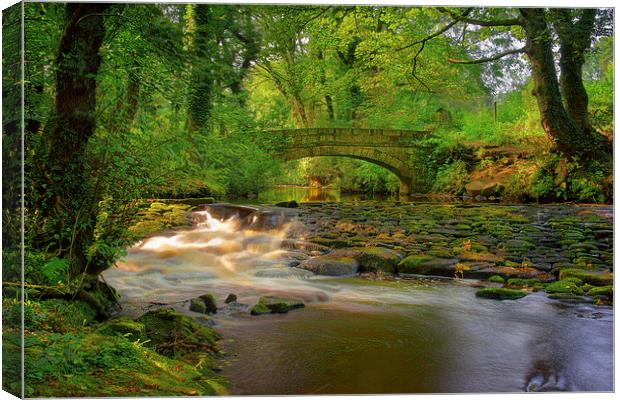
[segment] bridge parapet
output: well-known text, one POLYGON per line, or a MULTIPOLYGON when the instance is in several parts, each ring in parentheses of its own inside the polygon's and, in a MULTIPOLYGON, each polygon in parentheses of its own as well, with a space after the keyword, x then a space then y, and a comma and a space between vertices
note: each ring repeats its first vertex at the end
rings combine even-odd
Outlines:
POLYGON ((289 139, 286 147, 309 147, 320 145, 359 146, 390 147, 406 147, 411 146, 412 142, 419 140, 431 132, 425 131, 397 130, 393 129, 375 129, 353 128, 303 128, 301 129, 288 129, 271 131, 277 134, 279 134, 289 139))

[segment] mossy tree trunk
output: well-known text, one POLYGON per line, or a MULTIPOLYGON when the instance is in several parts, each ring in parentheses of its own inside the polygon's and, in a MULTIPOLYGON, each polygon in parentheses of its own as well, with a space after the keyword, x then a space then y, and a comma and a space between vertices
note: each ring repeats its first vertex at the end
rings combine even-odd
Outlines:
MULTIPOLYGON (((522 29, 526 40, 526 47, 502 52, 496 55, 475 60, 448 60, 453 63, 466 64, 478 64, 496 61, 504 57, 524 52, 530 61, 534 86, 533 94, 537 99, 542 127, 558 152, 568 159, 576 158, 587 160, 601 158, 609 161, 611 154, 611 146, 599 133, 592 129, 588 116, 588 97, 583 82, 582 72, 585 52, 590 46, 596 18, 596 10, 587 9, 583 10, 567 9, 521 8, 517 16, 509 18, 473 18, 468 15, 470 10, 460 14, 439 6, 438 10, 453 17, 453 22, 445 27, 451 27, 458 22, 481 27, 518 27, 522 29), (554 22, 559 40, 561 77, 558 81, 553 50, 557 43, 552 34, 550 22, 554 22)), ((444 32, 445 28, 417 42, 422 44, 444 32)))
POLYGON ((215 55, 215 38, 212 26, 213 24, 210 6, 203 4, 194 5, 193 15, 194 23, 194 33, 192 41, 193 50, 189 96, 188 119, 188 130, 191 132, 201 131, 207 125, 211 113, 212 103, 212 99, 215 81, 213 67, 213 59, 215 55))
POLYGON ((563 74, 561 91, 556 72, 553 54, 553 41, 544 9, 534 8, 520 9, 526 38, 526 53, 531 63, 534 86, 534 94, 537 100, 540 113, 542 127, 559 151, 569 158, 576 156, 586 158, 591 158, 600 152, 600 148, 591 131, 587 117, 587 95, 582 83, 581 68, 583 64, 583 50, 580 56, 574 52, 573 44, 563 41, 562 50, 570 54, 563 54, 561 65, 563 74))
POLYGON ((85 272, 94 276, 109 265, 109 260, 99 257, 92 247, 99 198, 95 188, 90 183, 86 150, 88 142, 95 132, 96 122, 96 78, 101 62, 99 51, 105 35, 104 14, 109 4, 69 3, 66 7, 66 21, 57 56, 55 77, 56 95, 50 121, 46 127, 40 152, 36 156, 39 162, 33 174, 35 191, 38 195, 35 209, 30 212, 39 214, 29 216, 35 223, 32 244, 41 250, 67 259, 70 264, 71 276, 75 277, 85 272))
POLYGON ((596 10, 592 9, 579 10, 577 18, 573 21, 574 17, 570 10, 564 9, 553 9, 551 12, 555 19, 554 24, 560 40, 560 87, 562 94, 565 108, 587 136, 593 132, 588 115, 588 96, 582 80, 582 71, 585 60, 585 51, 590 48, 595 20, 596 10))

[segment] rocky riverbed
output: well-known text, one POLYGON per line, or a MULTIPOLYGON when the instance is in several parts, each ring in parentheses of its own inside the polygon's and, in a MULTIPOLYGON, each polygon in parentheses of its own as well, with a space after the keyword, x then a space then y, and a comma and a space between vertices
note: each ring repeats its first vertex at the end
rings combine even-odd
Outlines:
POLYGON ((304 229, 293 233, 310 242, 330 248, 322 254, 296 266, 322 275, 345 275, 353 273, 375 273, 393 275, 426 275, 487 280, 516 289, 536 290, 546 288, 555 297, 573 301, 610 302, 612 298, 613 268, 613 210, 612 206, 456 204, 378 202, 369 201, 353 204, 332 203, 324 204, 305 203, 299 208, 298 219, 304 229), (582 296, 591 292, 590 298, 582 296), (562 284, 550 284, 559 280, 562 284))
POLYGON ((232 394, 295 394, 547 391, 603 391, 612 390, 613 296, 613 208, 609 206, 567 205, 517 205, 375 201, 358 201, 349 203, 283 203, 267 206, 248 206, 227 204, 187 205, 151 203, 139 227, 152 233, 132 247, 117 269, 105 271, 105 279, 122 294, 123 314, 130 318, 167 307, 217 330, 225 357, 218 362, 232 394), (155 232, 162 220, 170 230, 155 232))

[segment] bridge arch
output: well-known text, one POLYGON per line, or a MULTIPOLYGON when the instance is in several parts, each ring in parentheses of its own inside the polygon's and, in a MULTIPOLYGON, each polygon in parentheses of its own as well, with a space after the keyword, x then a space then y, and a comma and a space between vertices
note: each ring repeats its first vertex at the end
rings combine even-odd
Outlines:
POLYGON ((410 194, 411 190, 411 179, 407 166, 402 161, 387 153, 370 147, 356 147, 350 146, 346 147, 330 146, 315 146, 306 148, 294 148, 285 150, 280 156, 286 161, 290 161, 305 158, 323 156, 339 156, 352 158, 362 160, 382 167, 390 171, 396 175, 400 182, 399 194, 410 194))
POLYGON ((283 147, 278 155, 287 161, 308 157, 327 156, 343 156, 363 160, 383 167, 394 173, 400 179, 400 195, 409 195, 412 189, 413 173, 409 164, 410 156, 414 150, 413 145, 416 141, 427 135, 428 131, 419 131, 384 129, 348 128, 306 128, 304 129, 291 129, 272 131, 275 135, 281 135, 283 147))

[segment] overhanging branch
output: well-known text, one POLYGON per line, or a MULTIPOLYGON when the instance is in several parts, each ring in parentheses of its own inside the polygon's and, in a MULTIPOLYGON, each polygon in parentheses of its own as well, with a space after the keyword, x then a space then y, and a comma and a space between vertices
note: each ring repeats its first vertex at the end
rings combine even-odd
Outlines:
POLYGON ((514 49, 503 52, 490 57, 472 60, 468 60, 448 59, 447 61, 451 63, 460 64, 478 64, 485 63, 497 60, 509 55, 523 53, 525 52, 526 48, 522 47, 523 48, 514 49))
POLYGON ((465 15, 460 15, 444 7, 437 7, 437 10, 441 12, 449 15, 455 20, 459 22, 464 22, 475 25, 488 27, 491 26, 510 26, 523 25, 522 19, 516 18, 502 19, 490 20, 485 20, 470 18, 465 15))
MULTIPOLYGON (((424 38, 402 47, 396 49, 396 51, 400 51, 414 46, 422 43, 424 46, 424 43, 444 33, 460 21, 455 19, 451 22, 439 30, 424 38)), ((466 9, 462 15, 463 17, 470 13, 473 9, 473 7, 469 7, 471 8, 466 9)))

